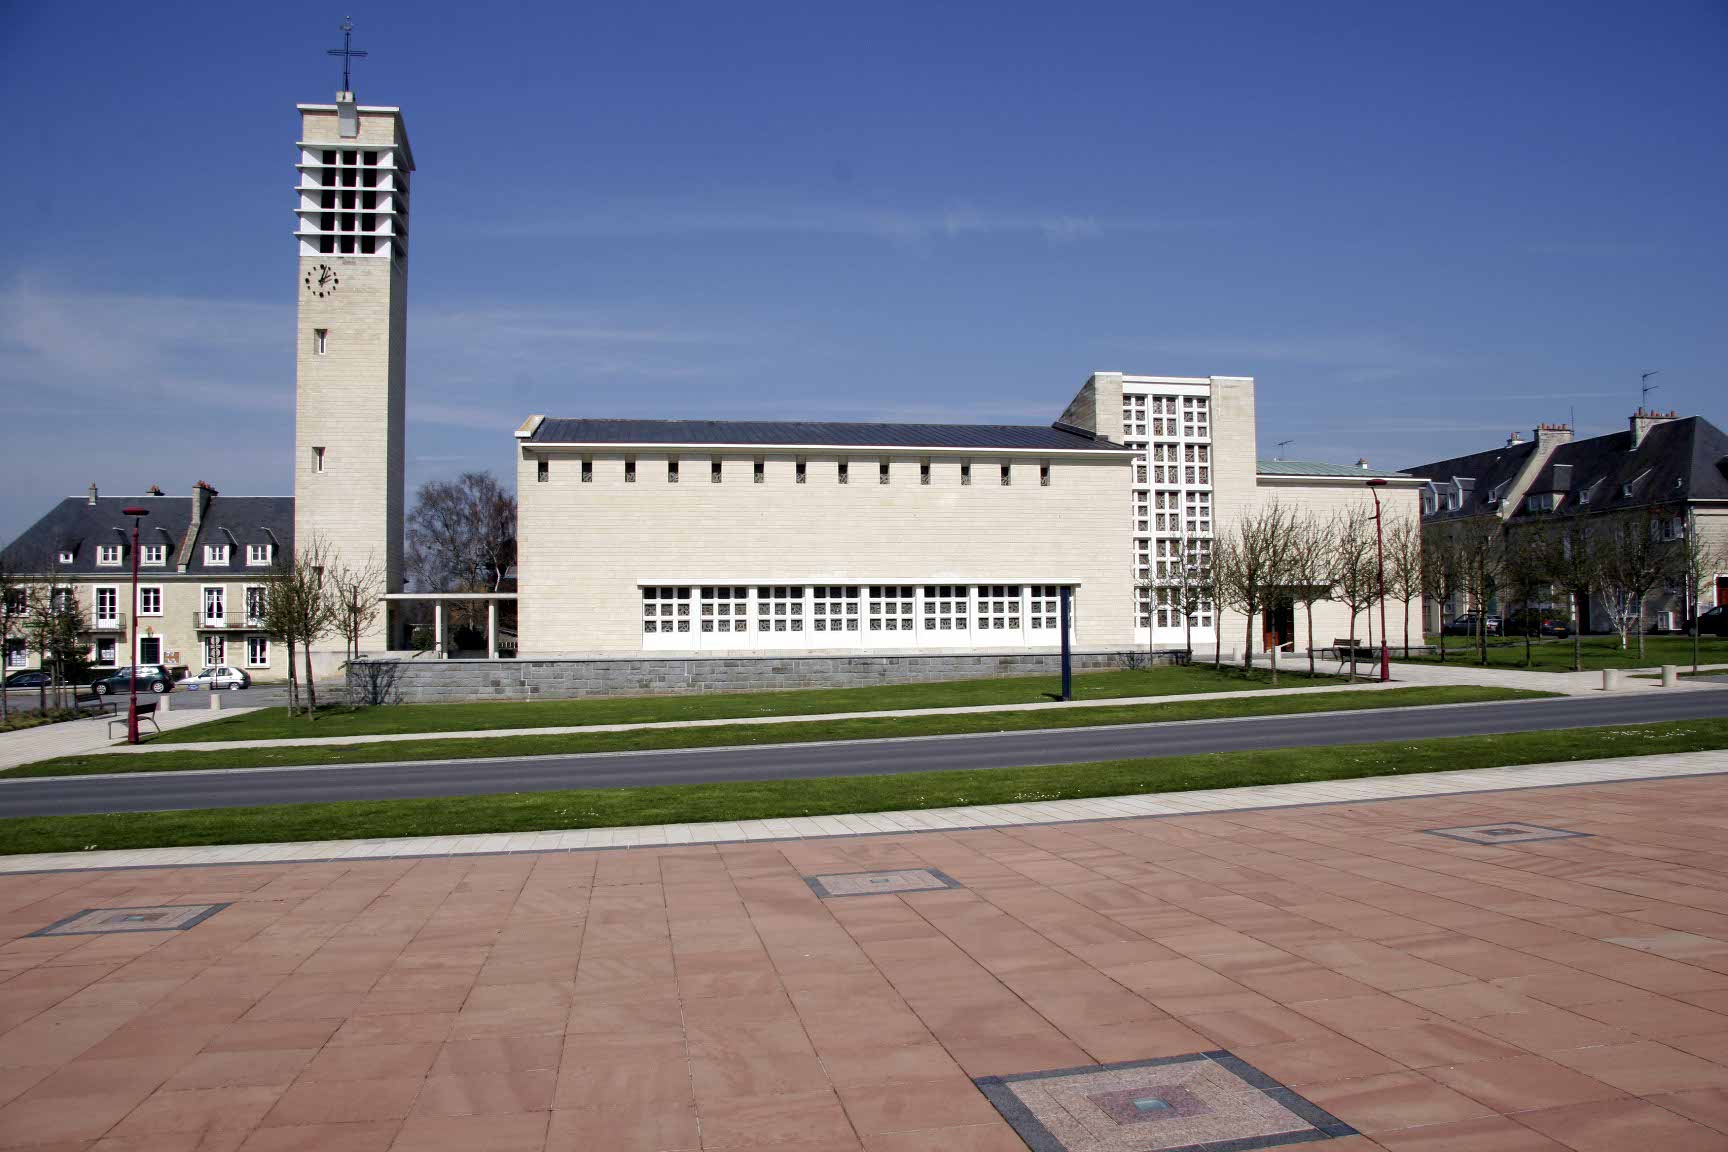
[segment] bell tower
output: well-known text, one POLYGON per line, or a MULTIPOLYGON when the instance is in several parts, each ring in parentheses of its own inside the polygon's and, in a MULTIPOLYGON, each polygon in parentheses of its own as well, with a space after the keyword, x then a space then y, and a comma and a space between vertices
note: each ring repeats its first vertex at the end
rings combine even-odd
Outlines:
MULTIPOLYGON (((345 24, 344 70, 343 87, 332 104, 301 104, 298 148, 296 402, 294 475, 296 551, 303 551, 318 540, 329 554, 351 568, 373 565, 383 575, 383 592, 402 591, 406 302, 410 180, 414 165, 400 108, 358 105, 349 87, 348 60, 365 54, 348 47, 345 24)), ((363 651, 382 652, 394 634, 386 610, 360 645, 363 651)), ((340 650, 340 638, 324 641, 327 648, 340 650)))

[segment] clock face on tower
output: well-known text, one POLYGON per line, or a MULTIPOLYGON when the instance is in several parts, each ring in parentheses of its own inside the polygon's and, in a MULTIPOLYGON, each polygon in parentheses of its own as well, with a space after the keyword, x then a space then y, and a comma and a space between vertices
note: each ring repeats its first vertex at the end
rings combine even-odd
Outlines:
POLYGON ((328 296, 336 290, 339 280, 334 270, 327 264, 320 263, 309 270, 304 279, 306 290, 311 294, 321 298, 328 296))

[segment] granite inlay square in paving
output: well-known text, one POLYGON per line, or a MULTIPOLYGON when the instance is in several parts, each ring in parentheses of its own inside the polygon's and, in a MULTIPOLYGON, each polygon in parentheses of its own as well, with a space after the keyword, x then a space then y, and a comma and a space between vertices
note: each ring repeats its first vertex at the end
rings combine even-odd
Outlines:
POLYGON ((1231 1152, 1353 1136, 1356 1130, 1230 1053, 1220 1050, 1165 1058, 979 1078, 974 1083, 1034 1152, 1231 1152))
POLYGON ((29 934, 34 937, 186 930, 207 919, 228 906, 229 902, 197 904, 107 908, 88 908, 29 934))
POLYGON ((1499 823, 1423 830, 1428 834, 1480 845, 1516 844, 1573 838, 1587 837, 1592 834, 1567 830, 1518 821, 1510 821, 1499 823))
POLYGON ((803 878, 818 896, 825 899, 841 897, 931 891, 959 888, 960 884, 940 870, 930 867, 865 871, 861 872, 808 875, 803 878))

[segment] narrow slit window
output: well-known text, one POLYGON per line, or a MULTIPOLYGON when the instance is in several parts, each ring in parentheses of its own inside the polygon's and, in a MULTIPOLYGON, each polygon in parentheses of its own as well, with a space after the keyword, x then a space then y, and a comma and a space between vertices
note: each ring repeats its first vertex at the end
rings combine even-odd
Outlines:
POLYGON ((536 477, 537 483, 545 483, 549 482, 549 461, 542 459, 537 462, 536 477))
POLYGON ((757 484, 761 484, 765 482, 765 460, 762 458, 755 458, 753 465, 753 482, 757 484))
POLYGON ((1040 485, 1047 487, 1051 485, 1051 465, 1047 462, 1040 464, 1040 485))
POLYGON ((1003 486, 1010 486, 1012 477, 1011 464, 1004 463, 1000 467, 1000 484, 1003 486))
POLYGON ((970 486, 972 477, 971 474, 971 466, 970 462, 963 462, 960 467, 961 482, 962 486, 970 486))
POLYGON ((800 458, 795 461, 795 482, 799 484, 804 484, 807 480, 807 464, 804 459, 800 458))
POLYGON ((679 480, 679 461, 676 459, 669 459, 667 466, 667 479, 668 483, 676 484, 679 480))
POLYGON ((879 465, 879 484, 886 485, 890 483, 890 465, 888 461, 882 461, 879 465))
POLYGON ((920 484, 926 486, 931 485, 931 465, 929 461, 925 461, 920 464, 920 484))
POLYGON ((328 330, 323 328, 318 328, 314 330, 314 350, 316 355, 326 355, 328 330))
POLYGON ((718 484, 722 482, 722 462, 720 458, 713 458, 711 461, 711 483, 718 484))
POLYGON ((632 458, 627 458, 624 465, 625 471, 625 483, 636 483, 636 461, 632 458))
POLYGON ((591 458, 585 458, 581 460, 580 475, 580 482, 585 483, 591 483, 593 479, 593 462, 591 458))
POLYGON ((325 448, 316 446, 312 448, 312 462, 314 473, 323 473, 325 470, 325 448))
POLYGON ((847 461, 839 461, 837 467, 837 475, 838 483, 842 485, 848 484, 849 480, 849 465, 847 461))

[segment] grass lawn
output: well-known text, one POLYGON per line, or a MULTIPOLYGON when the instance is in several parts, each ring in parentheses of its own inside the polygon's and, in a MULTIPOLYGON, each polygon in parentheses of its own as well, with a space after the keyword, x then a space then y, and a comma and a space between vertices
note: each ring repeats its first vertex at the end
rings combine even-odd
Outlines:
MULTIPOLYGON (((1639 657, 1636 636, 1629 639, 1628 648, 1621 650, 1618 635, 1592 636, 1582 638, 1583 668, 1588 670, 1639 668, 1673 664, 1691 668, 1693 639, 1681 636, 1651 636, 1645 638, 1644 657, 1639 657)), ((1531 663, 1525 664, 1525 645, 1522 638, 1490 638, 1488 646, 1488 667, 1540 671, 1568 672, 1573 670, 1573 640, 1543 639, 1531 642, 1531 663)), ((1478 654, 1471 637, 1446 636, 1447 663, 1479 665, 1478 654)), ((1700 664, 1728 663, 1728 638, 1703 637, 1699 645, 1700 664)), ((1438 655, 1411 656, 1411 662, 1438 663, 1438 655)), ((1440 637, 1430 636, 1426 643, 1438 644, 1440 637)), ((1394 660, 1401 659, 1398 648, 1393 649, 1394 660)))
MULTIPOLYGON (((315 720, 289 715, 285 708, 271 708, 153 737, 154 743, 437 732, 775 716, 1027 703, 1060 700, 1060 677, 1030 676, 855 688, 521 702, 511 701, 396 705, 370 708, 331 707, 321 709, 315 720)), ((1088 673, 1073 676, 1074 698, 1082 700, 1271 688, 1267 671, 1196 664, 1187 667, 1163 666, 1141 670, 1088 673)), ((1298 674, 1282 671, 1280 688, 1346 684, 1348 678, 1321 676, 1310 679, 1305 670, 1298 674)))
POLYGON ((194 845, 485 833, 748 819, 1021 802, 1352 778, 1728 747, 1728 718, 1616 727, 1605 727, 1389 743, 1212 754, 1050 766, 824 779, 564 791, 413 800, 332 803, 141 813, 20 818, 0 821, 0 854, 194 845))
POLYGON ((1335 692, 1023 712, 994 712, 922 717, 864 717, 848 720, 641 730, 604 733, 530 735, 399 741, 330 746, 300 746, 73 756, 35 762, 0 771, 0 777, 40 776, 420 760, 436 760, 793 743, 1043 729, 1489 701, 1544 697, 1553 694, 1473 686, 1430 686, 1371 691, 1335 692))

